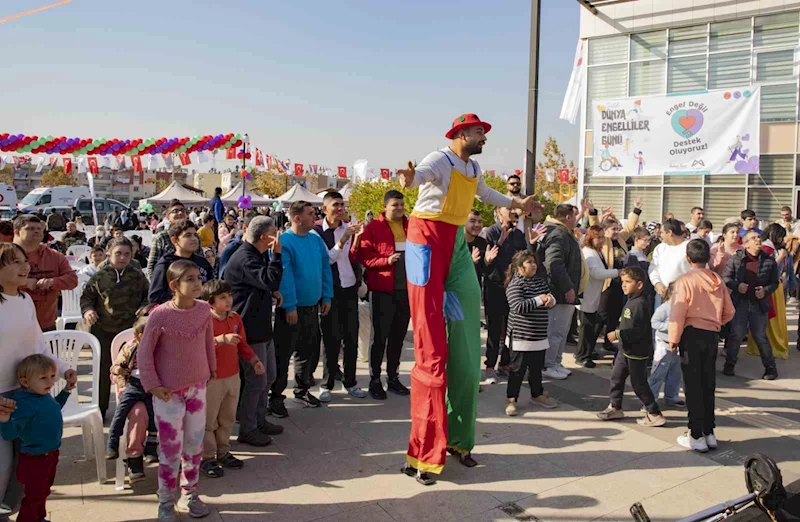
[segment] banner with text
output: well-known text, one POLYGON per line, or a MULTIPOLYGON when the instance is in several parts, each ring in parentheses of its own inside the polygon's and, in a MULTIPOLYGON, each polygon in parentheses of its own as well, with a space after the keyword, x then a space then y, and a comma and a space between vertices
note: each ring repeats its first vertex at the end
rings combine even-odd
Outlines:
POLYGON ((760 86, 754 85, 699 93, 617 99, 593 102, 593 138, 594 152, 592 176, 630 176, 729 174, 754 174, 759 172, 760 86))

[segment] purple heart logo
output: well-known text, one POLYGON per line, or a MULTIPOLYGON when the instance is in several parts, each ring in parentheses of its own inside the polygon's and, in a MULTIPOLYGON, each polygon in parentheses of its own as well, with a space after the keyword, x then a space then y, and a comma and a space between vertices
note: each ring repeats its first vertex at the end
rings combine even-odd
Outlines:
POLYGON ((745 161, 737 161, 735 165, 735 169, 737 173, 744 174, 757 174, 759 171, 759 156, 754 156, 745 161))
POLYGON ((744 134, 746 135, 741 136, 741 140, 744 141, 749 141, 750 137, 750 135, 748 134, 744 134))

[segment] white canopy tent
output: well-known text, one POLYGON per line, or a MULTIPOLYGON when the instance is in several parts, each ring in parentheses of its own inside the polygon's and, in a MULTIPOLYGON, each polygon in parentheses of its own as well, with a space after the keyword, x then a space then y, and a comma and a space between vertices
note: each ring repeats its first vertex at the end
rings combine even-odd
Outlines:
POLYGON ((149 198, 140 200, 140 206, 148 203, 152 205, 168 204, 174 199, 180 200, 184 204, 208 204, 210 199, 202 195, 187 189, 177 181, 173 181, 165 190, 160 193, 149 198))
MULTIPOLYGON (((234 206, 238 205, 238 199, 242 194, 242 182, 239 182, 237 185, 225 194, 221 196, 221 199, 226 206, 234 206)), ((269 206, 274 201, 258 193, 253 191, 247 186, 245 188, 245 195, 249 195, 251 198, 251 206, 269 206)))
POLYGON ((339 192, 341 193, 345 202, 349 201, 351 195, 353 191, 353 187, 351 183, 347 183, 339 192))
POLYGON ((305 201, 317 205, 321 205, 323 200, 324 199, 298 184, 296 184, 285 193, 274 200, 284 204, 290 204, 299 201, 305 201))

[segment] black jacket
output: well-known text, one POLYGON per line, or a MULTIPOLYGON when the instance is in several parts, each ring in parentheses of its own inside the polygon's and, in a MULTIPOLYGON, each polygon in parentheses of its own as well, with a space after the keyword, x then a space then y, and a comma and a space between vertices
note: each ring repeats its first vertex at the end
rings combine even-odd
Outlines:
POLYGON ((502 233, 502 225, 498 224, 493 224, 486 232, 487 247, 490 248, 498 244, 499 251, 492 263, 486 264, 486 280, 498 286, 504 286, 507 270, 511 263, 514 254, 520 251, 528 250, 533 251, 533 249, 525 237, 525 234, 516 228, 511 232, 501 246, 498 243, 502 233))
MULTIPOLYGON (((762 312, 767 313, 772 308, 769 296, 777 290, 779 279, 777 264, 773 256, 768 254, 762 250, 759 254, 759 262, 757 274, 760 285, 764 287, 765 297, 758 301, 762 312)), ((738 291, 739 284, 746 282, 746 251, 742 249, 735 253, 729 260, 724 270, 723 279, 726 285, 731 291, 732 301, 735 307, 743 300, 749 298, 738 291)))
MULTIPOLYGON (((150 285, 148 297, 151 304, 161 304, 170 300, 172 295, 167 282, 167 270, 172 263, 179 260, 187 259, 177 256, 174 252, 161 257, 153 270, 150 280, 150 285)), ((194 253, 189 260, 195 263, 199 267, 201 278, 203 283, 214 277, 213 269, 205 258, 194 253)))
POLYGON ((619 329, 619 336, 623 352, 627 356, 634 358, 647 358, 653 355, 653 334, 651 324, 652 309, 648 299, 642 294, 630 297, 624 307, 620 318, 619 329))
POLYGON ((279 289, 282 273, 281 253, 273 254, 271 261, 267 264, 258 249, 250 243, 242 242, 241 246, 237 249, 227 262, 224 273, 224 279, 232 286, 233 309, 241 316, 249 344, 267 342, 272 339, 272 293, 279 289))
POLYGON ((580 247, 572 232, 562 224, 549 219, 545 221, 547 235, 544 240, 539 242, 539 254, 540 264, 544 265, 548 275, 551 292, 555 297, 558 304, 566 304, 565 295, 569 290, 575 290, 576 304, 581 280, 582 268, 582 255, 580 247))

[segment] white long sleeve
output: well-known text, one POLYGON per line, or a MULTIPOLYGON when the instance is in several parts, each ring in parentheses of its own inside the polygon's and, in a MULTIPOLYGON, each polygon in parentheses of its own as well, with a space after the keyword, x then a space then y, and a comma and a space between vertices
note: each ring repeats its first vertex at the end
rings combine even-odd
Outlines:
POLYGON ((684 242, 679 245, 671 246, 663 243, 656 247, 653 253, 653 258, 649 268, 649 277, 654 287, 659 283, 667 286, 679 277, 688 272, 691 268, 686 258, 686 250, 687 242, 684 242))

